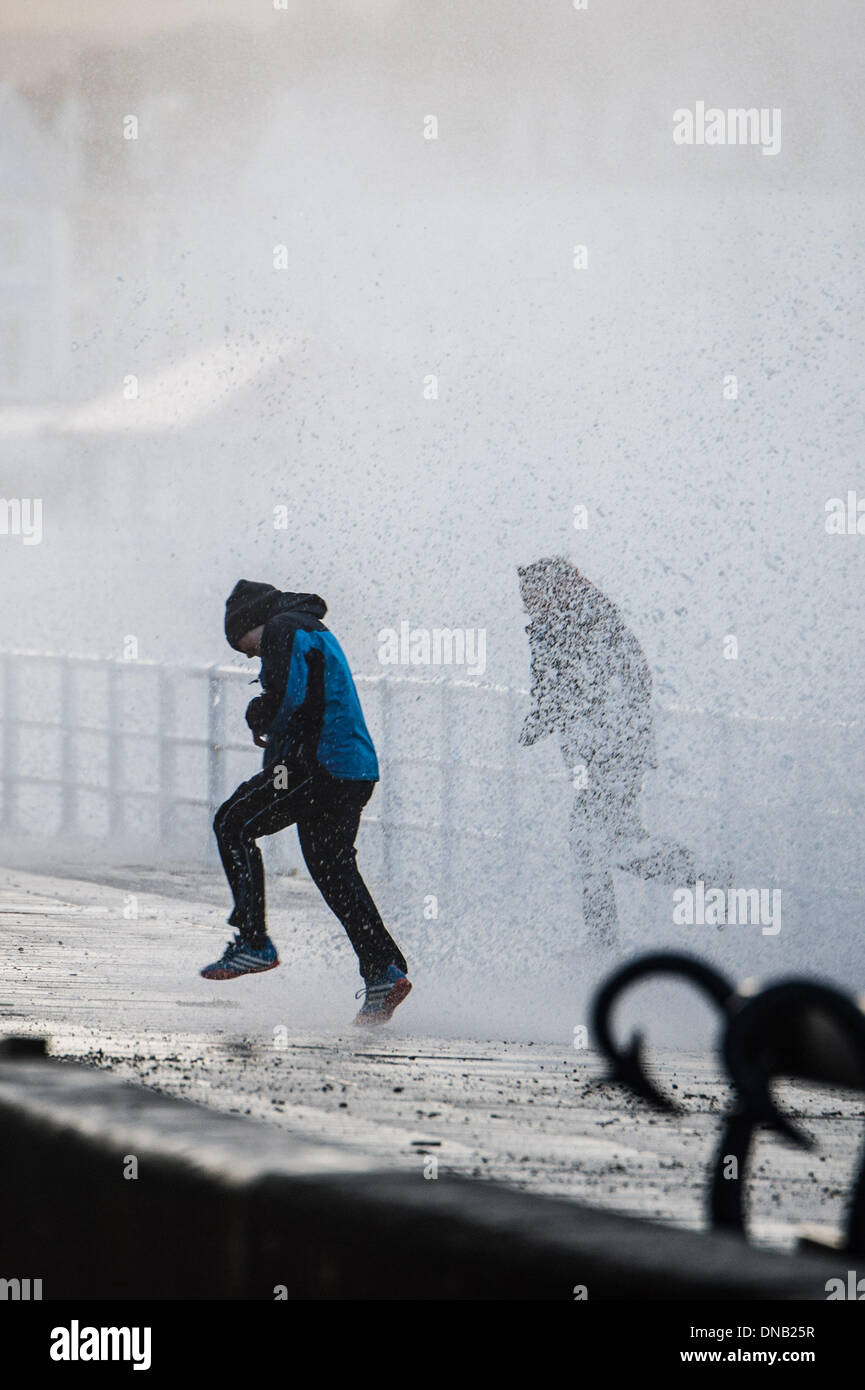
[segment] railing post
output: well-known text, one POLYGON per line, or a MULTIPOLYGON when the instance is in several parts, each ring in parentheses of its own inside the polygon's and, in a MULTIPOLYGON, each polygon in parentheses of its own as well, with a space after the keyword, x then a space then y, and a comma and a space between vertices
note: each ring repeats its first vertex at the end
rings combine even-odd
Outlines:
POLYGON ((395 763, 392 757, 392 681, 386 674, 381 681, 380 709, 381 713, 382 745, 384 752, 382 759, 380 792, 382 800, 382 808, 380 821, 382 832, 382 870, 384 879, 389 883, 393 881, 394 867, 392 811, 394 802, 392 784, 395 763))
POLYGON ((441 785, 439 847, 438 862, 441 882, 447 885, 448 895, 452 898, 454 871, 453 859, 454 839, 453 829, 454 767, 452 732, 448 697, 449 683, 445 677, 440 677, 440 713, 441 785))
POLYGON ((224 683, 216 667, 211 667, 208 676, 208 835, 206 845, 206 858, 212 861, 215 851, 214 841, 209 833, 211 823, 224 798, 225 774, 225 710, 224 683))
POLYGON ((62 658, 60 689, 60 707, 58 721, 61 727, 61 834, 74 835, 78 829, 77 750, 77 684, 74 664, 67 658, 62 658))
POLYGON ((521 811, 523 800, 521 795, 522 789, 517 757, 525 701, 525 697, 517 690, 509 690, 505 698, 507 703, 505 724, 507 745, 503 759, 506 770, 505 781, 507 800, 506 814, 503 818, 503 831, 507 865, 512 866, 516 864, 525 844, 524 826, 521 811))
POLYGON ((176 707, 174 677, 164 666, 159 672, 158 699, 158 766, 159 788, 158 832, 160 843, 167 844, 174 838, 176 827, 176 812, 174 804, 176 773, 176 749, 172 740, 175 732, 176 707))
POLYGON ((19 674, 14 657, 7 654, 4 658, 3 755, 3 826, 9 833, 18 829, 18 700, 19 674))
POLYGON ((107 673, 108 689, 107 709, 108 737, 108 779, 109 839, 122 839, 125 828, 125 804, 123 782, 123 758, 120 698, 120 668, 113 659, 108 665, 107 673))

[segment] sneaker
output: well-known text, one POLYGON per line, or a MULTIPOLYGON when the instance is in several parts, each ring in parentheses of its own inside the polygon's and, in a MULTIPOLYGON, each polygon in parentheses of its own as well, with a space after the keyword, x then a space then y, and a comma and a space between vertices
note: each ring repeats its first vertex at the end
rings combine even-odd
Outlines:
POLYGON ((410 993, 412 986, 403 971, 391 963, 383 975, 366 983, 365 987, 357 992, 356 997, 365 996, 364 1002, 354 1020, 356 1026, 374 1026, 389 1022, 396 1008, 410 993))
POLYGON ((213 980, 227 980, 236 978, 249 973, 258 973, 276 968, 280 963, 276 949, 269 937, 265 938, 264 946, 253 947, 239 936, 235 936, 234 940, 228 944, 221 958, 199 971, 203 978, 213 980))

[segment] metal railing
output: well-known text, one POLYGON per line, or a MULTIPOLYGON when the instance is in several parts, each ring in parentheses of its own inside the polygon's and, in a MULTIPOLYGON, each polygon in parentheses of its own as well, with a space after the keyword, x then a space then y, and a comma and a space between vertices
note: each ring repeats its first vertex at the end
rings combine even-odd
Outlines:
MULTIPOLYGON (((0 652, 2 828, 7 835, 83 838, 118 845, 175 850, 189 862, 207 862, 212 856, 211 818, 230 790, 261 765, 242 718, 249 692, 250 672, 225 665, 174 665, 26 651, 0 652)), ((381 762, 382 781, 363 823, 377 837, 385 876, 424 871, 449 878, 475 863, 478 872, 518 877, 521 869, 566 858, 566 827, 571 788, 552 739, 532 750, 518 747, 518 732, 529 694, 524 690, 444 677, 379 675, 355 677, 381 762)), ((743 854, 776 878, 819 874, 842 891, 865 886, 865 870, 856 851, 865 789, 862 724, 725 715, 669 706, 656 711, 661 768, 646 785, 650 815, 743 854)))
MULTIPOLYGON (((0 827, 6 833, 95 839, 118 845, 135 836, 139 844, 182 845, 184 856, 208 861, 214 855, 210 827, 215 811, 239 780, 252 775, 261 764, 261 752, 252 743, 241 715, 251 682, 248 671, 228 665, 180 665, 23 650, 0 651, 0 719, 3 755, 0 773, 0 827), (131 681, 155 685, 155 698, 149 720, 138 724, 127 719, 131 681), (182 732, 180 710, 189 686, 198 686, 197 715, 200 732, 182 732), (204 755, 204 769, 196 779, 179 773, 178 755, 197 749, 204 755), (46 771, 43 738, 59 735, 59 751, 46 771), (104 690, 85 699, 82 687, 92 675, 104 678, 104 690), (83 743, 96 737, 104 744, 100 757, 88 758, 83 743), (193 811, 193 831, 178 829, 183 811, 193 811), (148 764, 157 770, 151 783, 142 774, 148 764), (86 775, 93 761, 102 769, 102 776, 86 775), (150 807, 151 815, 142 815, 142 803, 150 807), (29 792, 27 808, 21 798, 29 792)), ((441 859, 448 859, 446 844, 454 829, 447 815, 459 766, 474 766, 495 774, 502 765, 461 759, 454 745, 454 731, 449 718, 448 690, 488 690, 522 705, 529 693, 471 682, 384 675, 354 675, 367 713, 379 749, 382 777, 377 805, 363 819, 381 832, 386 863, 393 870, 400 831, 431 834, 442 842, 441 859), (438 753, 393 752, 400 696, 438 703, 438 753), (437 768, 442 781, 439 814, 400 814, 395 810, 401 799, 394 778, 425 766, 437 768)), ((502 832, 472 825, 461 832, 472 838, 499 838, 502 832)))

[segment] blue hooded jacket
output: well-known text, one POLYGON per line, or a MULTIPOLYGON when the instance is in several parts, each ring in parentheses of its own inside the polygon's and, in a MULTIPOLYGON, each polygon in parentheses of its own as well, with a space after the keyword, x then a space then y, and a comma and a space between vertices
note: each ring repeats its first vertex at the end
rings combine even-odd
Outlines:
POLYGON ((345 656, 336 638, 320 621, 328 607, 318 595, 272 592, 266 604, 270 612, 262 628, 260 680, 263 694, 251 702, 245 715, 252 731, 267 736, 263 767, 279 762, 317 763, 334 777, 356 780, 379 780, 379 768, 375 749, 364 719, 357 691, 345 656))

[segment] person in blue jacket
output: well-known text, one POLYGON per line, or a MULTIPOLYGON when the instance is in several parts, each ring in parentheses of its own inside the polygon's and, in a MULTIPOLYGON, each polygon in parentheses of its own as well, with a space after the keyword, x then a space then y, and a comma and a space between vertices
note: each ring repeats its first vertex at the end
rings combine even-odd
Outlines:
POLYGON ((225 633, 230 646, 250 658, 261 657, 261 694, 250 702, 245 715, 256 744, 264 749, 263 770, 239 786, 215 814, 214 832, 235 905, 228 922, 238 930, 220 959, 200 971, 207 980, 226 980, 275 968, 280 963, 266 926, 264 867, 256 840, 295 823, 305 864, 325 900, 341 922, 358 957, 365 997, 355 1023, 385 1023, 411 990, 406 961, 388 932, 357 867, 355 845, 362 809, 370 799, 380 770, 348 663, 337 640, 321 621, 328 607, 316 594, 283 592, 268 584, 240 579, 226 602, 225 633))

